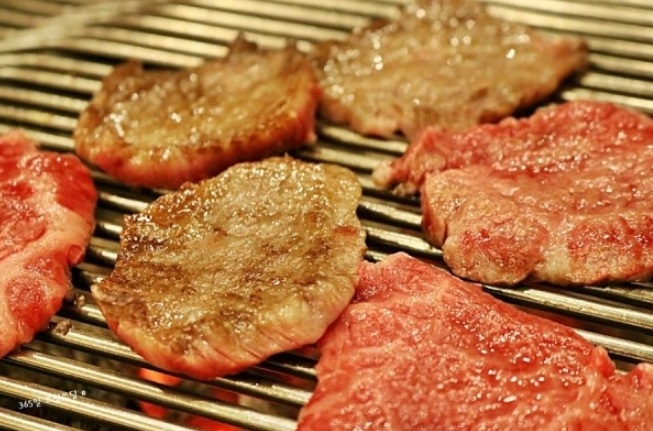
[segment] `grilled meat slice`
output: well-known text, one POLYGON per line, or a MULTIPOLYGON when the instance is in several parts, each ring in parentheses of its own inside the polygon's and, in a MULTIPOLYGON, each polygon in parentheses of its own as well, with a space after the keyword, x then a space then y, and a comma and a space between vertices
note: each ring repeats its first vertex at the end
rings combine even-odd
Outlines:
POLYGON ((94 210, 97 198, 97 193, 87 169, 76 156, 51 152, 39 151, 35 143, 28 139, 20 131, 14 131, 0 137, 0 260, 0 358, 21 344, 31 341, 36 332, 45 328, 54 314, 58 311, 66 294, 70 291, 70 268, 81 261, 94 227, 94 210))
POLYGON ((110 276, 91 289, 110 327, 120 338, 151 363, 164 369, 204 379, 237 372, 262 361, 273 354, 315 342, 353 297, 357 267, 365 252, 365 234, 355 212, 361 193, 360 183, 350 170, 332 165, 317 165, 286 158, 272 158, 264 161, 237 164, 214 178, 195 184, 184 185, 179 191, 160 197, 141 214, 126 216, 116 267, 110 276))
POLYGON ((511 114, 517 109, 531 105, 552 93, 569 74, 584 67, 587 61, 587 47, 583 41, 570 37, 551 38, 523 25, 508 22, 491 16, 481 4, 466 0, 422 0, 406 7, 396 21, 371 26, 354 32, 347 41, 322 43, 317 46, 313 58, 324 92, 320 113, 329 120, 350 125, 356 132, 387 137, 397 130, 414 139, 427 125, 446 130, 460 131, 479 123, 493 122, 511 114))
POLYGON ((640 364, 627 374, 617 373, 605 350, 592 345, 565 326, 524 312, 491 297, 478 286, 467 283, 405 254, 394 254, 377 264, 363 263, 359 271, 359 281, 353 301, 317 344, 323 353, 316 367, 318 383, 312 398, 300 414, 298 431, 327 430, 349 431, 360 430, 378 431, 387 430, 415 431, 542 430, 644 431, 653 427, 653 365, 640 364))
POLYGON ((194 69, 178 71, 144 71, 140 63, 130 62, 118 66, 103 82, 102 88, 94 96, 86 110, 81 113, 74 135, 77 154, 119 179, 131 185, 175 189, 185 182, 209 178, 240 161, 255 160, 301 146, 314 140, 314 116, 320 93, 315 74, 308 60, 292 44, 281 50, 263 50, 239 37, 234 43, 226 58, 207 62, 194 69))
POLYGON ((497 125, 480 126, 462 134, 445 134, 431 129, 407 151, 406 155, 381 173, 390 177, 408 179, 409 184, 422 184, 421 191, 424 230, 430 243, 443 248, 445 261, 458 276, 492 284, 513 285, 526 278, 566 285, 649 279, 653 273, 653 180, 649 172, 653 161, 653 120, 642 114, 602 102, 572 102, 541 110, 528 119, 508 119, 497 125))

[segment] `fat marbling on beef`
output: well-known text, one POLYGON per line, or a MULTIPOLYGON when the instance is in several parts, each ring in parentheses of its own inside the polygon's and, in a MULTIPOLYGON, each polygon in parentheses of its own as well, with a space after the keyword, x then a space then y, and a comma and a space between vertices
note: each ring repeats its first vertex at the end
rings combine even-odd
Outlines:
POLYGON ((429 130, 407 150, 403 157, 375 172, 376 179, 385 185, 404 180, 403 191, 421 186, 423 225, 428 241, 443 249, 444 260, 458 276, 492 284, 512 285, 527 278, 563 285, 599 283, 609 281, 648 280, 653 272, 653 177, 650 173, 653 162, 653 120, 643 114, 603 102, 579 101, 541 109, 529 118, 504 120, 500 124, 477 126, 464 133, 452 134, 429 130))
POLYGON ((237 372, 262 361, 273 354, 315 342, 353 297, 357 268, 365 252, 365 233, 355 213, 362 192, 357 177, 349 170, 334 165, 306 163, 288 157, 236 164, 216 177, 194 184, 185 184, 180 190, 160 197, 142 213, 126 216, 117 263, 110 276, 92 288, 92 292, 111 329, 125 342, 152 364, 168 370, 204 379, 237 372))
POLYGON ((316 367, 318 383, 313 396, 300 413, 298 431, 501 431, 647 431, 653 428, 653 365, 640 364, 627 374, 619 374, 604 349, 592 345, 565 326, 521 311, 484 293, 479 286, 465 282, 419 260, 400 253, 390 256, 379 264, 363 263, 359 270, 359 281, 353 301, 319 342, 322 355, 316 367))
POLYGON ((133 61, 118 66, 103 81, 102 87, 81 114, 74 135, 77 154, 95 164, 116 178, 132 185, 175 189, 185 182, 209 178, 240 161, 255 160, 301 146, 314 140, 314 118, 320 92, 315 74, 308 60, 290 43, 284 50, 260 49, 254 44, 238 37, 225 58, 209 61, 196 68, 178 71, 144 70, 140 63, 133 61))
POLYGON ((320 108, 321 115, 337 123, 346 123, 359 133, 387 136, 398 130, 412 138, 429 125, 448 130, 462 130, 474 124, 496 121, 513 113, 516 109, 531 105, 552 93, 569 74, 584 67, 587 60, 587 47, 583 41, 570 37, 551 37, 520 24, 508 22, 490 15, 482 4, 467 0, 420 0, 407 6, 395 21, 370 26, 356 31, 345 41, 329 41, 317 45, 313 57, 324 93, 320 108))
POLYGON ((35 143, 27 138, 19 130, 0 136, 0 259, 0 358, 21 344, 31 341, 36 332, 45 328, 53 315, 58 311, 64 298, 70 291, 70 268, 81 261, 94 227, 94 210, 97 198, 97 193, 87 168, 74 155, 40 151, 35 143))

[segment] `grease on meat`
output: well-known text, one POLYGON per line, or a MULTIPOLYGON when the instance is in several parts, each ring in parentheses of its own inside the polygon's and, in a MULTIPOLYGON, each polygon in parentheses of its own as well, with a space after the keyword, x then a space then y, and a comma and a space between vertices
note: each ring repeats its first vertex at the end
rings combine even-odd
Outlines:
POLYGON ((321 115, 337 123, 346 123, 358 133, 387 136, 399 131, 414 139, 427 125, 457 132, 477 123, 493 122, 509 115, 519 108, 532 105, 554 92, 568 75, 583 68, 587 61, 587 47, 583 41, 570 37, 550 37, 526 26, 496 18, 487 13, 480 3, 464 0, 422 0, 405 7, 396 21, 378 24, 356 31, 346 41, 318 43, 313 57, 324 93, 320 108, 321 115))
POLYGON ((92 288, 93 295, 114 332, 144 358, 158 367, 203 379, 234 373, 262 361, 273 354, 315 342, 353 297, 357 267, 365 252, 365 233, 356 215, 356 208, 361 195, 361 186, 352 171, 333 165, 317 165, 286 158, 272 158, 264 161, 237 164, 216 177, 193 185, 187 184, 178 191, 161 197, 140 214, 126 216, 117 263, 111 276, 92 288))
POLYGON ((120 65, 103 80, 102 88, 95 94, 88 107, 81 114, 74 135, 77 153, 114 177, 130 185, 174 189, 188 181, 194 182, 211 177, 237 162, 262 159, 267 156, 299 147, 314 140, 314 116, 320 93, 315 74, 308 60, 291 43, 283 50, 261 49, 239 37, 232 45, 226 58, 207 62, 197 68, 179 71, 144 71, 140 63, 133 61, 120 65))

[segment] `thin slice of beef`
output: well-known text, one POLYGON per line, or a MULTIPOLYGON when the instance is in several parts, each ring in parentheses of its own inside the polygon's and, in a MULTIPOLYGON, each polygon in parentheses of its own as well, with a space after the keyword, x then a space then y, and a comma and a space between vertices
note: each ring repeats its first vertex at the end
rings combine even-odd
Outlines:
POLYGON ((587 48, 583 41, 571 37, 553 38, 527 27, 490 16, 480 3, 466 0, 421 0, 406 7, 395 21, 382 24, 374 23, 370 27, 355 31, 346 41, 318 43, 313 57, 324 93, 319 113, 331 121, 347 124, 360 133, 385 136, 399 130, 412 139, 427 126, 434 126, 444 130, 459 131, 479 123, 493 122, 509 115, 519 108, 531 105, 552 93, 569 74, 584 67, 587 60, 587 48))
POLYGON ((505 120, 498 125, 479 126, 461 134, 447 134, 431 129, 407 151, 403 158, 379 171, 384 177, 408 180, 410 190, 420 183, 424 229, 430 242, 443 249, 445 261, 457 275, 485 283, 511 285, 528 278, 566 285, 649 279, 653 273, 653 177, 649 174, 653 161, 653 120, 643 114, 600 102, 572 102, 539 111, 530 118, 505 120))
MULTIPOLYGON (((422 192, 423 226, 429 242, 442 247, 445 262, 458 276, 495 285, 513 285, 527 278, 562 285, 595 284, 614 281, 638 281, 650 279, 653 272, 653 182, 646 166, 642 164, 631 171, 609 156, 603 169, 537 174, 499 172, 483 166, 471 167, 427 176, 422 192)), ((649 149, 644 159, 650 166, 653 161, 653 149, 649 149)))
POLYGON ((491 166, 494 170, 515 172, 522 171, 535 175, 546 172, 581 171, 586 167, 606 165, 606 157, 614 153, 618 167, 622 169, 642 158, 637 152, 647 151, 653 135, 653 120, 647 115, 609 103, 586 100, 580 100, 541 108, 531 116, 523 118, 506 118, 498 124, 479 125, 462 132, 444 132, 435 128, 428 128, 420 138, 413 141, 402 157, 378 167, 373 174, 377 186, 388 188, 399 184, 402 192, 407 194, 414 193, 421 187, 427 173, 478 165, 491 166))
POLYGON ((287 157, 237 164, 216 177, 196 184, 186 184, 179 191, 160 197, 142 213, 126 217, 116 266, 110 276, 91 290, 110 327, 119 337, 152 364, 165 369, 204 379, 237 372, 261 361, 273 354, 315 342, 346 306, 353 295, 357 268, 365 252, 365 233, 356 215, 356 207, 362 192, 356 176, 346 168, 302 162, 287 157))
POLYGON ((95 94, 86 110, 82 112, 74 134, 77 153, 118 179, 132 185, 175 189, 185 182, 209 178, 240 161, 255 160, 301 146, 314 140, 314 118, 320 92, 315 74, 308 60, 291 44, 280 50, 262 49, 238 37, 225 58, 206 62, 197 68, 178 71, 144 71, 141 64, 133 61, 120 65, 103 80, 102 88, 95 94))
POLYGON ((70 268, 81 261, 94 227, 94 210, 97 198, 97 193, 87 169, 76 156, 38 150, 36 143, 28 139, 20 131, 13 131, 0 137, 0 358, 21 344, 31 341, 36 332, 45 328, 53 315, 58 311, 66 294, 70 291, 70 268))
POLYGON ((640 364, 627 374, 619 374, 604 349, 592 345, 565 326, 521 311, 482 292, 479 286, 467 283, 406 254, 394 254, 377 264, 363 263, 359 270, 359 282, 353 302, 330 328, 318 344, 323 354, 316 367, 318 382, 314 395, 300 414, 298 431, 353 430, 382 431, 478 431, 482 430, 541 431, 644 431, 653 428, 653 365, 640 364))

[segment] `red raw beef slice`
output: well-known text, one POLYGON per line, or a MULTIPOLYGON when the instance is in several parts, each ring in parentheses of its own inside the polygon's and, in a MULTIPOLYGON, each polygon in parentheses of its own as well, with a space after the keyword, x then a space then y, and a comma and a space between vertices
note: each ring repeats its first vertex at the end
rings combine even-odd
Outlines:
POLYGON ((94 227, 94 211, 97 194, 87 168, 73 155, 39 151, 34 143, 16 131, 0 137, 0 247, 0 358, 18 346, 31 341, 35 333, 47 326, 50 319, 59 309, 65 296, 70 290, 69 269, 81 261, 94 227))
POLYGON ((352 303, 318 343, 323 354, 316 367, 319 382, 312 398, 300 414, 298 431, 382 431, 488 431, 493 430, 584 431, 646 431, 653 427, 653 365, 640 364, 627 374, 617 373, 605 350, 594 346, 563 325, 525 313, 484 293, 479 286, 467 283, 417 259, 398 253, 377 264, 364 262, 359 270, 359 285, 352 303))

